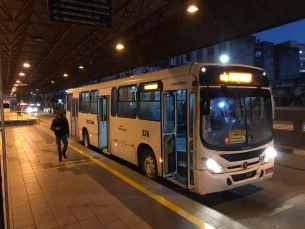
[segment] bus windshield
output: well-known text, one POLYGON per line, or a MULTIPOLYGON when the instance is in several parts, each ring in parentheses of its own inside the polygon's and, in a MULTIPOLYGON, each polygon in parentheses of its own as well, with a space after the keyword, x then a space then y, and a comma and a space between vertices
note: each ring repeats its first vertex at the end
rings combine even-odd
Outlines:
POLYGON ((201 115, 201 132, 203 144, 212 149, 224 150, 230 148, 236 150, 261 144, 271 140, 272 136, 272 105, 270 91, 266 89, 262 90, 259 88, 252 88, 243 89, 220 87, 222 88, 214 89, 201 88, 201 97, 203 98, 208 96, 210 99, 210 111, 209 115, 201 115))

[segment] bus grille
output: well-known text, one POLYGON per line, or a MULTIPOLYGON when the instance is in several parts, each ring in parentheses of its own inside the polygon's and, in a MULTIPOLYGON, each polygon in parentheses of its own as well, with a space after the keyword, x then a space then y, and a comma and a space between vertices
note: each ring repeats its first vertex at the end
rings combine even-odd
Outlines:
MULTIPOLYGON (((233 166, 228 167, 226 168, 230 169, 242 168, 242 165, 236 165, 238 166, 233 166)), ((258 164, 260 162, 258 161, 250 163, 248 163, 247 166, 248 167, 252 165, 258 164)))
POLYGON ((256 170, 253 171, 241 174, 233 175, 231 175, 232 178, 234 182, 236 182, 251 178, 253 178, 256 174, 256 170))
POLYGON ((230 162, 241 161, 247 160, 259 157, 263 152, 266 148, 264 148, 257 150, 243 153, 227 154, 223 154, 219 156, 223 158, 230 162))

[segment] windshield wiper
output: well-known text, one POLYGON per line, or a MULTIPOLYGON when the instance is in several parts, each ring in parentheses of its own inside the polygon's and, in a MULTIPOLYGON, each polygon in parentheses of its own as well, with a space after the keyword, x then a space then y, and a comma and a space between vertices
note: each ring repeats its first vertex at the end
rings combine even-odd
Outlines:
MULTIPOLYGON (((260 96, 261 88, 262 87, 258 87, 255 94, 255 100, 253 106, 251 105, 251 109, 255 109, 256 106, 258 102, 260 96)), ((252 104, 252 100, 250 96, 251 104, 252 104)))
POLYGON ((261 87, 258 87, 255 94, 255 99, 254 104, 252 104, 252 100, 251 95, 249 95, 250 103, 250 110, 251 112, 250 111, 251 125, 252 123, 252 116, 253 118, 252 110, 255 109, 257 104, 259 100, 261 89, 261 87))
POLYGON ((228 86, 221 86, 221 89, 226 96, 227 97, 230 99, 241 109, 243 108, 241 99, 240 97, 238 98, 226 87, 228 86))

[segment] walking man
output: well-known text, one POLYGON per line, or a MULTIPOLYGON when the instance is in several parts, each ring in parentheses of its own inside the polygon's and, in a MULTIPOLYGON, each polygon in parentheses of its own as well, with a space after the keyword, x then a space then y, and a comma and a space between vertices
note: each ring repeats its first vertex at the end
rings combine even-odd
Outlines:
POLYGON ((63 112, 58 110, 57 115, 53 121, 52 120, 51 131, 52 129, 55 133, 56 137, 56 145, 57 143, 59 162, 63 161, 62 160, 62 155, 66 160, 66 152, 68 145, 69 130, 69 125, 67 119, 63 116, 63 112), (61 141, 64 143, 63 151, 61 151, 61 141))

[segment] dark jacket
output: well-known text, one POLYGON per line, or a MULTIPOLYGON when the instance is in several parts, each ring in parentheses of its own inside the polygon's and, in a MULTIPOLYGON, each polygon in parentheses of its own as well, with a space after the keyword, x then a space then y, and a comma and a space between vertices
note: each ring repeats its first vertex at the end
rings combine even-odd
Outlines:
POLYGON ((69 125, 67 119, 64 117, 63 116, 60 120, 57 116, 52 122, 51 129, 52 130, 54 131, 56 136, 66 136, 67 133, 69 136, 69 125), (56 127, 60 127, 61 128, 60 130, 56 130, 56 127))

